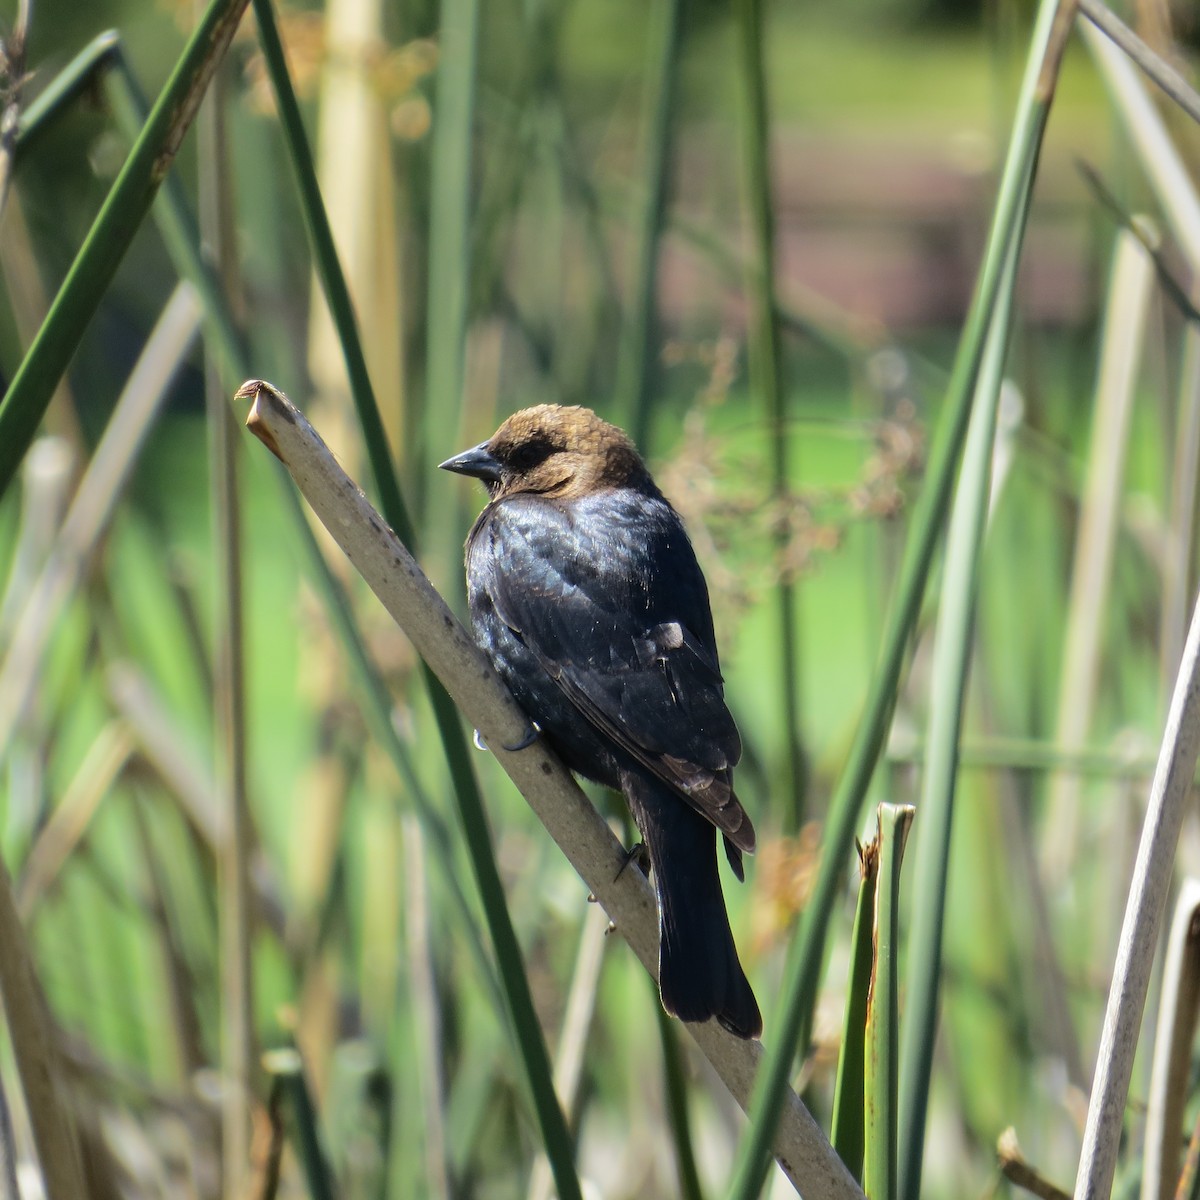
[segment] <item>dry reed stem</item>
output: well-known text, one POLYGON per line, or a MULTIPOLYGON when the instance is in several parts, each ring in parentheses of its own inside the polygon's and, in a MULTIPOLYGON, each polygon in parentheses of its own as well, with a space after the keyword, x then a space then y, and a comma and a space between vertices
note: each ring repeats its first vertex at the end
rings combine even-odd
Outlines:
POLYGON ((51 553, 17 618, 0 671, 0 760, 4 756, 24 716, 39 676, 42 659, 63 609, 75 591, 129 479, 139 452, 171 384, 200 328, 201 315, 199 300, 190 284, 180 282, 160 316, 124 388, 53 545, 51 553))
MULTIPOLYGON (((1055 743, 1069 751, 1082 749, 1087 744, 1098 687, 1110 587, 1117 537, 1120 528, 1130 427, 1148 312, 1154 293, 1155 271, 1151 258, 1133 235, 1122 229, 1117 237, 1098 373, 1089 459, 1076 538, 1056 726, 1055 743)), ((1045 879, 1066 878, 1076 862, 1083 780, 1076 773, 1059 771, 1054 777, 1048 805, 1043 871, 1045 879)))
POLYGON ((1168 62, 1156 53, 1131 30, 1100 0, 1080 0, 1079 9, 1086 18, 1109 38, 1131 59, 1173 100, 1194 120, 1200 122, 1200 97, 1183 76, 1168 62))
POLYGON ((78 1200, 85 1195, 79 1145, 59 1079, 59 1063, 48 1012, 35 976, 25 932, 18 917, 8 869, 0 857, 0 995, 45 1185, 46 1200, 78 1200))
POLYGON ((1186 644, 1169 711, 1130 886, 1094 1076, 1075 1191, 1075 1200, 1107 1200, 1111 1191, 1120 1144, 1124 1113, 1148 985, 1183 819, 1190 808, 1193 776, 1200 747, 1200 602, 1194 610, 1186 644))
MULTIPOLYGON (((594 1013, 608 927, 608 917, 596 906, 591 906, 585 917, 554 1064, 554 1086, 567 1120, 574 1126, 577 1122, 580 1088, 585 1060, 585 1051, 594 1013)), ((548 1159, 541 1151, 535 1161, 527 1194, 530 1200, 554 1200, 553 1184, 548 1159)))
POLYGON ((403 837, 405 926, 410 990, 420 1041, 418 1048, 419 1082, 424 1103, 426 1183, 430 1196, 450 1200, 452 1194, 447 1167, 445 1116, 446 1091, 441 1050, 443 1045, 440 1007, 435 974, 428 895, 428 881, 425 869, 426 850, 420 824, 410 813, 402 817, 403 837))
POLYGON ((1174 1195, 1182 1166, 1180 1136, 1189 1089, 1192 1044, 1200 998, 1200 881, 1190 878, 1185 881, 1177 900, 1166 949, 1145 1126, 1141 1200, 1169 1200, 1174 1195))

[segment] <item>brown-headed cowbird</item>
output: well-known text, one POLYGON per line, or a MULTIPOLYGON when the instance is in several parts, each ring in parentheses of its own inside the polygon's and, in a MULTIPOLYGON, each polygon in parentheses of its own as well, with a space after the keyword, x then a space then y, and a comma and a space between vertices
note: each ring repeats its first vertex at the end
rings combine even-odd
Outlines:
POLYGON ((739 735, 725 702, 706 584, 679 516, 660 493, 629 437, 585 408, 542 405, 514 413, 489 440, 442 463, 441 468, 480 478, 490 498, 465 544, 468 602, 477 638, 525 711, 572 771, 624 793, 648 852, 660 915, 660 993, 665 1010, 688 1022, 715 1017, 732 1032, 748 1039, 761 1035, 762 1018, 733 943, 718 872, 716 831, 722 832, 730 864, 742 879, 742 853, 755 850, 755 830, 732 789, 732 771, 742 752, 739 735))

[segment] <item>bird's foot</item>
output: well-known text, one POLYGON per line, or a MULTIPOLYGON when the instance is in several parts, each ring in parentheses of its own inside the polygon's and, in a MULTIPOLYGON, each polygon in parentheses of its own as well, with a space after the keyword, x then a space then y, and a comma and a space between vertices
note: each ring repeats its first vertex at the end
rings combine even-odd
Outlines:
MULTIPOLYGON (((529 727, 520 740, 514 745, 502 745, 503 750, 510 752, 516 752, 528 747, 536 742, 541 733, 540 726, 535 722, 531 722, 529 727)), ((488 746, 479 730, 475 729, 473 733, 473 741, 476 748, 480 750, 489 750, 488 746)))
MULTIPOLYGON (((604 932, 604 936, 607 937, 617 929, 615 922, 609 920, 604 932)), ((598 903, 598 899, 594 893, 589 893, 587 897, 587 903, 592 904, 598 903)))
POLYGON ((644 875, 649 875, 650 867, 650 860, 648 848, 644 843, 638 842, 627 851, 621 866, 614 878, 614 883, 631 863, 636 863, 644 875))
POLYGON ((502 748, 509 752, 516 752, 529 747, 537 741, 541 733, 541 728, 537 723, 531 721, 529 726, 519 742, 513 745, 506 745, 502 748))

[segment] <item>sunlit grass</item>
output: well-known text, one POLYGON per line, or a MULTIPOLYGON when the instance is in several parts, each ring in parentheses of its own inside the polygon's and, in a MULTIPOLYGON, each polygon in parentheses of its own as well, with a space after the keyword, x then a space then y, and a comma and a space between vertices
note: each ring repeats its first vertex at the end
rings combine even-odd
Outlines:
MULTIPOLYGON (((925 1183, 929 1197, 979 1195, 995 1181, 991 1145, 1014 1122, 1026 1153, 1056 1181, 1069 1186, 1079 1148, 1075 1091, 1086 1092, 1146 779, 1130 779, 1121 755, 1153 762, 1167 703, 1159 624, 1174 448, 1179 320, 1163 306, 1152 314, 1152 352, 1134 403, 1092 721, 1079 850, 1060 874, 1039 870, 1066 628, 1069 581, 1089 440, 1110 219, 1086 216, 1070 156, 1093 158, 1137 209, 1156 205, 1112 138, 1106 100, 1081 54, 1070 50, 1048 127, 1031 246, 1094 256, 1081 299, 1042 325, 1018 286, 1017 339, 1006 368, 1025 401, 1007 481, 982 543, 963 742, 971 750, 1034 748, 1030 762, 958 770, 925 1183)), ((264 1047, 300 1045, 330 1160, 347 1197, 432 1195, 431 1132, 440 1128, 454 1194, 520 1196, 541 1144, 436 726, 411 647, 339 558, 329 560, 352 600, 351 637, 338 632, 273 459, 246 439, 241 502, 246 564, 248 794, 254 825, 253 1015, 264 1047), (354 662, 356 638, 386 686, 371 694, 354 662), (423 821, 418 873, 405 839, 423 821)), ((758 827, 760 851, 741 887, 723 869, 732 926, 767 1017, 766 1046, 779 1028, 785 952, 812 888, 816 832, 786 840, 786 740, 796 733, 810 760, 806 814, 822 821, 844 770, 894 595, 959 329, 903 327, 886 338, 908 369, 901 395, 879 383, 879 329, 850 322, 812 341, 784 322, 783 399, 792 470, 772 501, 773 435, 747 366, 740 268, 748 246, 737 204, 735 41, 725 8, 689 5, 673 134, 705 172, 682 177, 663 163, 668 208, 706 226, 710 242, 669 228, 662 258, 646 450, 657 479, 686 516, 709 579, 728 695, 745 743, 737 786, 758 827), (802 724, 789 732, 780 703, 778 589, 795 580, 802 724)), ((188 806, 218 793, 212 690, 217 571, 195 354, 173 407, 149 438, 133 485, 85 582, 61 619, 0 784, 0 838, 17 883, 104 730, 127 722, 137 747, 33 908, 28 925, 38 979, 95 1104, 132 1116, 142 1161, 166 1161, 163 1107, 187 1116, 182 1155, 212 1163, 221 1056, 216 834, 188 806), (184 780, 166 774, 112 689, 113 667, 135 669, 184 764, 184 780)), ((457 223, 431 260, 429 140, 385 131, 397 195, 394 289, 403 327, 363 335, 401 339, 402 396, 380 389, 383 424, 406 432, 393 448, 429 564, 461 607, 460 540, 483 497, 436 473, 435 463, 532 399, 580 398, 613 416, 618 338, 653 237, 635 255, 630 213, 640 212, 637 132, 646 121, 645 7, 630 0, 582 0, 563 9, 482 6, 477 77, 446 72, 444 88, 478 87, 478 120, 459 122, 443 217, 457 223), (467 309, 427 323, 428 271, 471 278, 467 309)), ((955 31, 861 3, 843 11, 766 5, 773 200, 781 214, 833 151, 855 164, 876 221, 924 243, 888 205, 894 174, 871 174, 883 149, 895 164, 944 165, 977 190, 949 224, 921 225, 932 246, 974 263, 1029 34, 1010 13, 955 31)), ((321 303, 279 121, 249 106, 244 71, 254 53, 250 27, 235 46, 227 115, 243 288, 227 300, 249 353, 212 341, 227 364, 278 380, 303 407, 309 395, 309 307, 321 303)), ((620 936, 606 939, 578 1101, 563 1099, 578 1132, 575 1164, 605 1197, 675 1194, 681 1111, 668 1121, 654 988, 620 936)), ((555 1053, 583 924, 588 890, 489 755, 469 751, 541 1035, 555 1053)), ((50 295, 111 180, 124 143, 105 113, 72 114, 17 173, 50 295), (49 209, 54 180, 89 178, 49 209)), ((118 381, 178 267, 146 224, 70 376, 89 453, 118 381)), ((920 796, 938 589, 928 588, 869 799, 908 803, 920 796)), ((852 851, 831 861, 835 887, 805 1095, 828 1130, 854 900, 852 851)), ((723 1195, 746 1128, 677 1028, 701 1189, 723 1195)), ((153 97, 183 40, 162 10, 104 9, 128 37, 129 63, 153 97)), ((0 365, 11 379, 20 360, 17 327, 41 319, 11 275, 0 325, 0 365)), ((0 507, 0 565, 7 574, 23 519, 15 482, 0 507)), ((337 456, 362 462, 357 426, 349 419, 329 438, 337 456)), ((96 31, 75 13, 60 32, 63 59, 96 31)), ((422 35, 434 13, 403 13, 387 38, 422 35)), ((283 1161, 289 1195, 309 1187, 295 1154, 300 1128, 283 1161)), ((316 92, 306 91, 292 138, 314 135, 316 92)), ((188 141, 181 176, 193 207, 197 175, 188 141)), ((910 878, 901 894, 901 940, 910 936, 910 878)), ((413 85, 439 116, 433 74, 413 85)), ((0 1076, 11 1102, 17 1080, 5 1049, 0 1076)), ((628 839, 619 803, 596 797, 628 839)), ((1135 1123, 1124 1171, 1137 1173, 1135 1123)))

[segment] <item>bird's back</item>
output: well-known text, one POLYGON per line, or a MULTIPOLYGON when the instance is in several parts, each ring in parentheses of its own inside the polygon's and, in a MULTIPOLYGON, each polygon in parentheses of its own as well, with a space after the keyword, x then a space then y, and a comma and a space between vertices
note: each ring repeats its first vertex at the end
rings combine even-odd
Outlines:
POLYGON ((680 520, 664 499, 630 489, 616 489, 564 502, 521 493, 489 503, 472 530, 467 549, 470 607, 479 637, 523 705, 536 717, 572 767, 615 788, 619 768, 630 758, 652 771, 746 850, 753 850, 753 829, 732 792, 731 773, 741 749, 736 726, 725 704, 706 585, 680 520))

